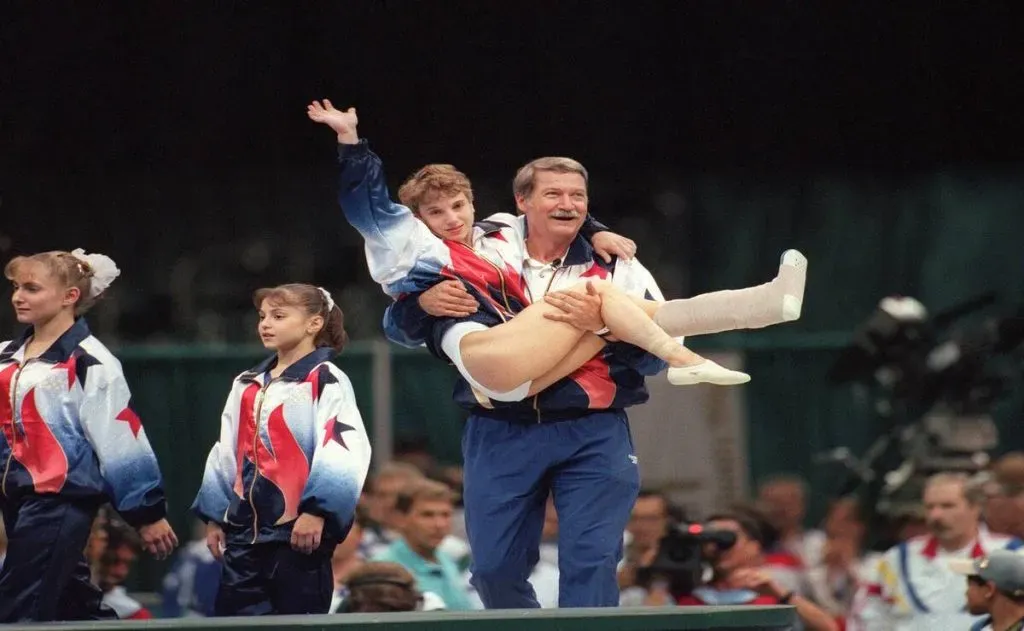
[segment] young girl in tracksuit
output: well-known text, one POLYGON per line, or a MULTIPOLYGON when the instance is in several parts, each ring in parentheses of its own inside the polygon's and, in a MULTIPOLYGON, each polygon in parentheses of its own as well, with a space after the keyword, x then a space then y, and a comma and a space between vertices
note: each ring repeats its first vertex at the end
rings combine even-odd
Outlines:
POLYGON ((110 258, 77 250, 70 252, 57 251, 18 257, 8 263, 3 273, 13 284, 12 302, 19 322, 30 326, 18 338, 0 344, 0 506, 10 542, 0 576, 0 624, 27 621, 74 620, 116 617, 101 605, 102 592, 90 583, 90 568, 83 555, 95 515, 102 504, 110 501, 124 519, 139 530, 144 547, 160 559, 168 555, 178 542, 165 517, 166 506, 158 464, 136 412, 119 361, 91 334, 83 314, 120 273, 110 258))
POLYGON ((264 346, 275 353, 235 379, 222 416, 220 437, 208 456, 202 485, 192 508, 207 524, 207 546, 224 564, 214 615, 246 615, 328 613, 333 589, 331 554, 350 529, 359 496, 369 468, 371 450, 348 377, 329 361, 346 343, 342 312, 324 289, 304 284, 290 284, 256 291, 253 301, 259 312, 258 334, 264 346))

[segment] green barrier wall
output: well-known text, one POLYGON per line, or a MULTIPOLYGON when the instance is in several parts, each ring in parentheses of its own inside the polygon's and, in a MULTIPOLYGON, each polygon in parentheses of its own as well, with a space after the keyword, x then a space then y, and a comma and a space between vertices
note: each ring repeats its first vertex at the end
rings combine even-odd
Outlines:
MULTIPOLYGON (((624 609, 501 610, 473 612, 427 612, 376 614, 361 614, 208 619, 200 618, 168 620, 62 624, 56 627, 68 631, 126 631, 134 629, 157 630, 181 629, 185 631, 233 631, 245 629, 257 629, 261 631, 282 631, 289 630, 316 631, 336 628, 354 631, 474 631, 485 628, 489 631, 606 631, 670 631, 743 629, 750 631, 792 631, 796 618, 793 607, 743 607, 698 607, 675 609, 652 608, 624 609)), ((37 630, 39 626, 8 626, 13 631, 37 630)))

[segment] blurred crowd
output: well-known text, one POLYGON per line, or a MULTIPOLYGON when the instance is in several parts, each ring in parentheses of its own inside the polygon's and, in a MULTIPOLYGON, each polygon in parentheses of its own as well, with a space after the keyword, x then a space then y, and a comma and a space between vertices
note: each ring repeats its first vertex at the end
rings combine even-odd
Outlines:
MULTIPOLYGON (((885 551, 869 549, 869 526, 862 506, 854 498, 833 498, 820 524, 805 528, 808 499, 806 481, 791 475, 762 480, 752 501, 696 520, 657 490, 642 490, 623 538, 624 554, 618 570, 622 606, 672 606, 725 604, 724 596, 740 590, 752 596, 729 604, 786 602, 796 604, 807 628, 844 629, 873 628, 871 599, 887 589, 877 571, 885 551), (669 532, 694 523, 735 534, 734 542, 708 557, 708 573, 695 593, 681 597, 643 570, 656 562, 669 532)), ((335 550, 332 561, 335 586, 332 613, 480 609, 482 605, 469 581, 470 556, 460 495, 462 484, 460 467, 436 465, 426 449, 406 451, 375 472, 367 482, 351 533, 335 550)), ((1024 535, 1024 453, 1011 453, 998 460, 981 476, 942 474, 926 489, 919 511, 909 513, 897 524, 896 541, 918 542, 919 547, 950 541, 988 541, 985 537, 1024 535)), ((86 553, 104 600, 122 619, 211 615, 221 568, 207 548, 202 524, 197 522, 191 541, 182 546, 163 582, 162 603, 156 612, 142 605, 123 587, 141 547, 136 532, 112 512, 102 510, 95 522, 86 553)), ((558 607, 558 517, 548 497, 541 548, 530 579, 542 607, 558 607)), ((0 563, 7 543, 0 533, 0 563)), ((962 589, 962 579, 952 579, 953 589, 962 589)))

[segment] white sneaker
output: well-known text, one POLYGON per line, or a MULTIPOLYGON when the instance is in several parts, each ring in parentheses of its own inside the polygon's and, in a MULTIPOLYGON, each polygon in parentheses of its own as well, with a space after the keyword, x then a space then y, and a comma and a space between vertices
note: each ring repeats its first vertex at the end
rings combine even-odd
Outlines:
POLYGON ((674 385, 693 385, 701 383, 709 383, 717 385, 737 385, 749 382, 751 378, 748 374, 728 369, 710 360, 706 360, 698 365, 675 367, 670 367, 667 374, 668 381, 674 385))

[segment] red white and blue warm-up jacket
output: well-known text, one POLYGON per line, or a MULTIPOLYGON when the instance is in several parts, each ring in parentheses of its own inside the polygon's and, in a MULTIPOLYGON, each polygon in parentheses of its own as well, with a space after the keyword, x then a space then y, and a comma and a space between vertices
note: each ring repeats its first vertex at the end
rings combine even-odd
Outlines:
MULTIPOLYGON (((527 225, 522 216, 499 213, 473 225, 472 246, 436 237, 407 207, 391 201, 380 158, 372 152, 364 138, 358 145, 339 145, 340 182, 339 203, 348 222, 364 236, 367 262, 372 277, 395 301, 384 314, 384 330, 390 340, 409 347, 425 345, 437 356, 445 360, 440 340, 455 323, 467 320, 493 327, 507 321, 532 303, 522 272, 528 256, 525 245, 527 225), (480 304, 479 311, 462 320, 430 317, 419 308, 415 297, 444 279, 459 279, 480 304)), ((634 346, 621 342, 612 344, 576 372, 533 397, 513 402, 491 400, 460 378, 453 395, 457 404, 471 411, 537 421, 574 417, 596 410, 622 408, 646 402, 649 397, 643 378, 664 370, 668 364, 634 346)), ((606 279, 630 295, 658 300, 664 299, 651 274, 637 260, 604 262, 592 249, 587 237, 606 228, 588 217, 590 223, 583 226, 556 274, 560 282, 581 282, 589 278, 606 279)))
POLYGON ((289 540, 293 522, 304 512, 325 518, 324 541, 343 539, 349 530, 370 463, 371 449, 349 378, 330 361, 334 351, 320 347, 284 370, 280 377, 270 378, 269 371, 277 360, 275 355, 235 378, 222 415, 220 438, 208 456, 202 484, 191 509, 203 520, 219 523, 232 541, 245 544, 289 540))
POLYGON ((40 356, 25 360, 25 347, 33 332, 31 327, 17 339, 0 344, 0 467, 0 504, 32 494, 61 496, 84 501, 111 502, 119 513, 134 526, 148 525, 166 516, 166 505, 159 466, 138 416, 133 409, 130 392, 118 360, 90 332, 85 319, 81 318, 40 356))

